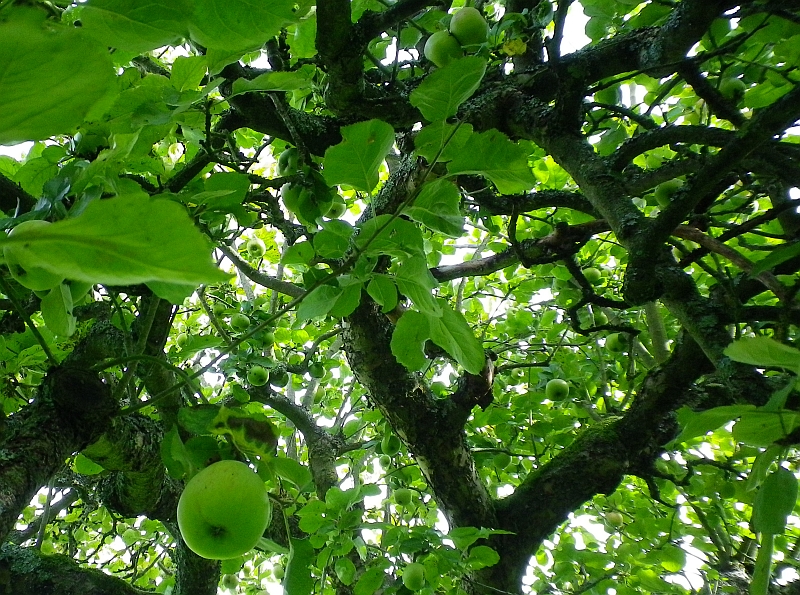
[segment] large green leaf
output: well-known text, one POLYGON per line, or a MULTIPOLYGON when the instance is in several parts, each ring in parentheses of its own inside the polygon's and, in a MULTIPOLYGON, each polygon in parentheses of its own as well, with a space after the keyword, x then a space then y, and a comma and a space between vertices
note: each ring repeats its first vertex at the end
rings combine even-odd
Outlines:
POLYGON ((431 340, 441 347, 471 374, 479 374, 485 365, 485 354, 481 344, 476 338, 465 318, 458 312, 452 309, 445 300, 438 299, 442 312, 441 317, 428 316, 431 340))
POLYGON ((284 593, 294 595, 309 595, 313 592, 314 584, 314 579, 311 574, 311 568, 314 562, 314 549, 308 538, 300 539, 290 538, 290 553, 283 584, 284 589, 284 593))
POLYGON ((424 369, 427 362, 424 349, 426 341, 430 338, 430 330, 428 324, 428 318, 422 313, 415 311, 406 311, 399 319, 393 332, 390 346, 392 353, 400 364, 413 371, 424 369))
POLYGON ((456 114, 458 107, 476 91, 484 75, 486 68, 486 63, 482 58, 471 56, 454 61, 430 74, 411 94, 410 99, 411 104, 418 108, 428 121, 443 120, 456 114))
POLYGON ((507 136, 493 129, 483 133, 473 133, 461 150, 448 164, 447 169, 450 174, 480 174, 490 179, 501 193, 508 194, 526 191, 534 187, 535 179, 528 164, 528 155, 521 146, 509 140, 507 136))
POLYGON ((724 351, 725 355, 736 361, 748 364, 765 367, 778 367, 795 372, 800 371, 800 351, 768 337, 759 336, 757 337, 745 337, 729 345, 724 351))
POLYGON ((193 8, 190 0, 176 0, 167 2, 156 0, 90 0, 80 13, 83 26, 88 33, 108 46, 131 52, 146 52, 175 42, 187 34, 187 18, 193 8))
POLYGON ((440 305, 431 293, 438 283, 429 270, 423 257, 412 257, 407 260, 399 267, 396 277, 396 283, 401 293, 409 297, 420 311, 430 314, 436 317, 441 316, 442 310, 440 305))
POLYGON ((380 120, 373 119, 341 128, 343 142, 327 149, 325 153, 323 174, 329 185, 346 184, 358 190, 371 192, 379 182, 378 169, 394 143, 394 131, 392 126, 380 120))
POLYGON ((429 163, 450 161, 457 156, 473 132, 473 127, 469 124, 449 124, 442 121, 433 123, 422 128, 414 139, 415 148, 429 163))
POLYGON ((220 50, 239 50, 244 51, 257 48, 279 32, 281 28, 295 20, 294 0, 194 0, 194 11, 189 20, 189 31, 193 39, 205 47, 220 50))
POLYGON ((464 216, 460 211, 461 194, 456 186, 451 182, 442 177, 424 185, 411 207, 406 210, 406 214, 413 219, 425 225, 431 229, 452 237, 459 237, 463 234, 464 216))
POLYGON ((47 138, 56 134, 69 133, 79 124, 94 105, 112 88, 114 73, 111 61, 105 48, 75 28, 64 28, 48 23, 46 29, 43 19, 44 13, 31 9, 15 10, 8 21, 0 24, 0 130, 0 145, 47 138))
POLYGON ((299 70, 288 72, 267 72, 260 75, 251 80, 240 78, 233 82, 231 96, 249 92, 263 91, 290 91, 310 87, 314 71, 313 67, 305 66, 299 70))
POLYGON ((175 284, 197 284, 220 282, 230 278, 213 264, 211 257, 211 244, 194 225, 182 206, 172 201, 157 198, 120 197, 91 203, 80 216, 46 226, 24 229, 1 241, 5 251, 11 251, 23 268, 39 267, 73 280, 118 285, 136 284, 157 281, 175 284))

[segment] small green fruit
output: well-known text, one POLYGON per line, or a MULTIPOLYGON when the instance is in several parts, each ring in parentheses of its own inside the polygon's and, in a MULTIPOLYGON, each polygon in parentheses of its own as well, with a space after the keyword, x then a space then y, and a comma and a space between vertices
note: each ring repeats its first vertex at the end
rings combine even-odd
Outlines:
POLYGON ((232 574, 225 574, 222 578, 222 584, 223 588, 233 591, 238 587, 239 583, 239 579, 236 575, 232 574))
POLYGON ((215 302, 212 308, 213 313, 217 318, 224 316, 227 310, 227 306, 220 302, 215 302))
POLYGON ((600 311, 596 311, 594 314, 594 322, 595 326, 602 326, 608 324, 609 320, 607 316, 604 312, 600 311))
POLYGON ((569 386, 567 382, 562 379, 551 379, 546 386, 545 393, 548 399, 552 401, 557 401, 562 400, 568 396, 569 392, 569 386))
POLYGON ((187 333, 181 333, 177 336, 176 340, 176 344, 179 348, 183 348, 186 344, 188 342, 189 336, 187 333))
POLYGON ((381 443, 381 449, 382 453, 387 455, 392 456, 396 455, 400 450, 401 446, 401 440, 395 435, 390 433, 385 435, 381 443))
POLYGON ((391 457, 385 454, 380 456, 379 461, 380 464, 384 469, 389 467, 391 463, 391 457))
POLYGON ((741 99, 745 92, 747 87, 745 83, 740 79, 733 77, 729 77, 722 79, 719 85, 719 92, 727 99, 737 103, 741 99))
POLYGON ((278 175, 282 177, 293 175, 297 173, 299 156, 298 150, 293 147, 289 147, 281 153, 278 159, 278 175))
POLYGON ((602 274, 600 270, 594 267, 590 267, 583 270, 583 273, 588 282, 593 285, 599 285, 602 281, 602 274))
POLYGON ((411 490, 407 488, 400 488, 395 490, 393 495, 395 503, 400 506, 404 507, 410 505, 412 501, 413 494, 411 490))
POLYGON ((252 238, 247 241, 246 246, 246 250, 251 258, 259 258, 263 256, 266 251, 266 247, 264 242, 259 238, 252 238))
POLYGON ((463 56, 463 51, 457 39, 451 35, 448 31, 439 31, 432 34, 428 39, 425 44, 423 52, 426 58, 439 67, 444 67, 453 60, 463 56))
POLYGON ((451 19, 449 28, 450 32, 458 41, 463 46, 470 46, 482 44, 487 41, 489 28, 487 22, 479 10, 473 7, 465 7, 454 14, 451 19))
POLYGON ((332 219, 337 219, 341 217, 346 212, 347 208, 346 203, 342 200, 336 200, 335 198, 330 207, 325 215, 325 217, 332 219))
POLYGON ((242 332, 248 329, 250 325, 250 320, 248 316, 244 314, 239 313, 232 315, 230 324, 232 329, 237 332, 242 332))
POLYGON ((281 580, 284 578, 285 572, 285 571, 282 565, 278 565, 274 566, 272 571, 273 575, 277 580, 281 580))
POLYGON ((262 386, 266 385, 269 379, 269 372, 263 367, 259 365, 255 365, 248 370, 247 375, 247 379, 250 384, 254 386, 262 386))
POLYGON ((624 523, 624 517, 620 512, 616 511, 610 511, 605 515, 606 519, 609 523, 611 525, 615 527, 621 527, 624 523))
POLYGON ((605 344, 609 351, 613 353, 623 353, 626 349, 626 343, 620 333, 613 333, 607 337, 605 344))
POLYGON ((287 385, 290 379, 289 373, 281 369, 273 370, 269 378, 269 383, 274 386, 278 387, 282 387, 287 385))
POLYGON ((411 563, 406 566, 403 572, 402 581, 406 588, 412 591, 419 591, 425 586, 424 567, 421 563, 411 563))

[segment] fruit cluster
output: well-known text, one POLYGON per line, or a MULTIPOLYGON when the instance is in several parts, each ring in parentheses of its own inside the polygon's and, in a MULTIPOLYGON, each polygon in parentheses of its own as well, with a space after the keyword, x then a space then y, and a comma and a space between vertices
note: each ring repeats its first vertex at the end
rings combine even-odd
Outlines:
POLYGON ((289 147, 281 153, 278 159, 277 174, 282 177, 298 176, 301 180, 286 182, 280 189, 281 198, 286 209, 297 217, 299 222, 306 225, 314 225, 319 217, 337 218, 342 216, 346 210, 346 205, 342 197, 326 184, 319 172, 307 166, 300 167, 298 150, 293 147, 289 147))
POLYGON ((465 7, 454 14, 451 19, 448 30, 437 31, 430 36, 426 42, 423 50, 425 57, 439 67, 445 66, 453 60, 462 57, 465 51, 474 50, 487 41, 489 28, 487 22, 479 10, 473 7, 465 7))

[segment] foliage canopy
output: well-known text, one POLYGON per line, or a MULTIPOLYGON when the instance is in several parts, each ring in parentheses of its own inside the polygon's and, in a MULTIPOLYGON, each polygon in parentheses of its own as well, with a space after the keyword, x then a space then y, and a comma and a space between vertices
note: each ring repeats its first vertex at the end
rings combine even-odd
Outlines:
MULTIPOLYGON (((800 526, 796 510, 800 405, 797 392, 800 267, 800 135, 800 3, 796 0, 507 0, 473 3, 489 24, 487 41, 453 49, 435 67, 422 48, 464 5, 413 0, 89 0, 85 2, 0 0, 0 144, 32 143, 24 158, 0 157, 0 207, 3 211, 0 339, 3 421, 0 431, 0 576, 12 593, 276 593, 307 595, 562 593, 796 593, 800 526), (261 542, 250 554, 221 562, 197 557, 180 539, 175 508, 186 480, 220 458, 248 461, 267 485, 274 514, 261 542), (584 32, 588 42, 579 50, 564 49, 584 32)), ((484 24, 470 13, 473 38, 483 40, 484 24)))

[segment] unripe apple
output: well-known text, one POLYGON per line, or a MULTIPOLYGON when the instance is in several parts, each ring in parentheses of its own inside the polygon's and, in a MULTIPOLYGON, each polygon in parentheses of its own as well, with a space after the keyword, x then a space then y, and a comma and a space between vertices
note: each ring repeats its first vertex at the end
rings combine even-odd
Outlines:
POLYGON ((251 257, 255 258, 259 258, 263 256, 266 251, 266 247, 264 242, 259 238, 250 238, 246 244, 246 250, 251 257))
POLYGON ((249 551, 258 543, 271 519, 271 505, 264 483, 261 478, 244 463, 231 460, 222 460, 202 470, 187 483, 178 503, 177 520, 181 535, 187 547, 203 558, 221 560, 235 558, 249 551))
POLYGON ((231 318, 230 325, 233 330, 238 332, 242 332, 248 329, 250 325, 250 320, 248 316, 241 313, 236 313, 231 318))
POLYGON ((722 79, 719 85, 719 91, 728 100, 738 103, 746 91, 746 84, 741 79, 733 77, 727 77, 722 79))
POLYGON ((308 367, 309 374, 312 378, 319 379, 323 378, 325 374, 325 369, 324 365, 320 362, 314 362, 308 367))
POLYGON ((277 369, 270 373, 269 382, 272 386, 281 387, 286 386, 290 380, 290 376, 285 370, 281 369, 277 369))
POLYGON ((239 578, 234 574, 225 574, 222 578, 222 584, 223 588, 233 591, 235 590, 239 584, 239 578))
POLYGON ((463 56, 463 51, 457 39, 451 35, 448 31, 439 31, 432 34, 426 42, 423 50, 425 57, 439 67, 444 67, 453 60, 463 56))
POLYGON ((390 433, 385 435, 381 443, 381 449, 382 453, 387 455, 392 456, 396 455, 400 450, 401 446, 401 440, 395 435, 390 433))
POLYGON ((404 569, 402 577, 402 582, 406 588, 412 591, 419 591, 425 586, 424 567, 422 564, 414 562, 407 565, 404 569))
POLYGON ((266 385, 269 379, 269 372, 263 367, 259 365, 255 365, 248 370, 247 375, 247 379, 250 384, 254 386, 262 386, 266 385))
POLYGON ((388 455, 384 454, 380 456, 379 460, 380 464, 384 469, 389 467, 391 463, 391 457, 388 455))
POLYGON ((279 176, 283 177, 293 175, 297 172, 299 155, 298 150, 294 147, 289 147, 281 153, 278 159, 278 166, 277 171, 279 176))
POLYGON ((568 396, 569 392, 569 386, 567 382, 562 379, 551 379, 546 386, 545 393, 548 399, 552 401, 557 401, 562 400, 568 396))
POLYGON ((283 566, 281 565, 275 565, 273 568, 272 572, 274 577, 278 580, 282 580, 283 579, 285 575, 285 571, 283 566))
POLYGON ((179 348, 183 348, 186 344, 188 342, 189 336, 187 333, 181 333, 177 336, 176 340, 176 344, 179 348))
POLYGON ((621 527, 624 523, 624 517, 620 512, 616 511, 610 511, 605 515, 607 520, 612 526, 617 527, 621 527))
POLYGON ((493 463, 495 467, 502 470, 508 467, 511 462, 511 457, 508 453, 500 452, 495 455, 493 459, 493 463))
MULTIPOLYGON (((6 263, 13 278, 24 287, 36 291, 42 291, 49 290, 57 286, 63 281, 64 277, 50 272, 44 268, 33 266, 25 268, 19 264, 19 253, 14 245, 5 245, 3 251, 6 263)), ((30 231, 34 229, 49 226, 51 222, 40 220, 29 220, 19 224, 9 233, 9 239, 26 230, 30 231)))
POLYGON ((593 285, 599 285, 602 281, 602 274, 600 270, 594 267, 589 267, 583 270, 583 273, 588 282, 593 285))
POLYGON ((473 7, 465 7, 454 14, 451 19, 449 28, 450 32, 458 41, 463 46, 469 46, 478 45, 486 42, 488 35, 488 24, 480 11, 473 7))
POLYGON ((333 202, 325 215, 325 217, 332 219, 337 219, 341 217, 345 213, 347 209, 347 205, 343 200, 334 198, 333 202))
POLYGON ((404 507, 410 505, 412 500, 413 494, 411 490, 407 488, 400 488, 395 490, 393 495, 395 503, 400 506, 404 507))

